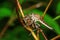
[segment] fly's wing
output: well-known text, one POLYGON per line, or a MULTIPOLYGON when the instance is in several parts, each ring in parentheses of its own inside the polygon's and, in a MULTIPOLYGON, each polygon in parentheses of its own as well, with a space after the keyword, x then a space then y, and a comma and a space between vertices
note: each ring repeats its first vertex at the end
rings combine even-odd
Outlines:
POLYGON ((52 28, 45 23, 44 21, 40 20, 39 21, 39 22, 48 28, 52 30, 54 28, 52 28))

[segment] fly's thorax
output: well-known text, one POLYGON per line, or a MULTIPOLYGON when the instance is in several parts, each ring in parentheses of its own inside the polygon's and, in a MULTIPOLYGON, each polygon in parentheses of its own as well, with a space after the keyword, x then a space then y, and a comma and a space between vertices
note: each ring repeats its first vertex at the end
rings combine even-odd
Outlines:
POLYGON ((31 19, 36 22, 36 21, 40 20, 40 15, 36 14, 31 14, 31 19))

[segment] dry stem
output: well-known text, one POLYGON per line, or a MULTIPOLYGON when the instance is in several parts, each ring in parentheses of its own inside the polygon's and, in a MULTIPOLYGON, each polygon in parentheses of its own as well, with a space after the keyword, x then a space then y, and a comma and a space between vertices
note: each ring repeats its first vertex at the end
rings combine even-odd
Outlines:
POLYGON ((12 15, 9 20, 6 24, 2 30, 0 34, 0 38, 2 38, 2 37, 9 26, 9 25, 13 24, 12 23, 16 18, 16 16, 12 15))
POLYGON ((48 9, 51 4, 53 0, 50 0, 50 1, 47 6, 42 16, 43 19, 44 17, 45 16, 47 11, 48 11, 48 9))
POLYGON ((23 13, 21 5, 20 5, 18 0, 17 1, 17 5, 20 11, 23 18, 24 18, 24 13, 23 13))
POLYGON ((60 38, 60 35, 57 35, 57 36, 51 39, 51 40, 55 40, 59 38, 60 38))
POLYGON ((38 8, 42 6, 45 6, 47 4, 45 2, 41 2, 36 4, 34 5, 33 5, 30 7, 24 10, 30 9, 33 9, 38 8))

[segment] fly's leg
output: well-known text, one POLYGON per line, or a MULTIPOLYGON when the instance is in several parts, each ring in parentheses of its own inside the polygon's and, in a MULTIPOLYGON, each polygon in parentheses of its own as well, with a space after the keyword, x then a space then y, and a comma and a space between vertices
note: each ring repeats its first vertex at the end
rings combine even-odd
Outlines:
POLYGON ((39 40, 40 40, 39 33, 40 33, 38 29, 37 32, 37 36, 39 40))
POLYGON ((39 30, 42 34, 45 39, 46 40, 48 40, 44 33, 42 29, 39 28, 39 30))

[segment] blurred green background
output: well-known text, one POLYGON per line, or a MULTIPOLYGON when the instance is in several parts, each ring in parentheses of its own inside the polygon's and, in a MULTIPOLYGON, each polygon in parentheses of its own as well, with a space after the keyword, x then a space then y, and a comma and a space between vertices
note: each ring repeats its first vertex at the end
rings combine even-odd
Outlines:
MULTIPOLYGON (((53 0, 52 4, 50 5, 49 10, 47 12, 46 16, 44 17, 44 20, 47 24, 53 28, 53 30, 50 30, 43 25, 41 25, 41 28, 42 28, 45 34, 47 36, 48 40, 49 40, 57 35, 60 35, 60 0, 53 0)), ((8 29, 6 30, 6 32, 4 33, 3 37, 0 40, 34 40, 34 38, 32 37, 32 35, 31 36, 29 36, 30 32, 26 30, 22 25, 23 25, 18 22, 18 19, 15 19, 13 23, 11 23, 11 25, 9 25, 8 29)), ((0 33, 4 27, 11 17, 11 15, 12 17, 18 14, 16 14, 16 0, 0 0, 0 33), (12 16, 12 15, 14 15, 12 16)), ((38 1, 37 0, 19 0, 20 3, 22 7, 23 11, 25 15, 30 14, 30 13, 36 13, 36 14, 40 14, 41 17, 48 3, 49 3, 50 0, 38 0, 38 1), (46 5, 37 8, 27 9, 27 8, 31 7, 31 6, 36 4, 40 2, 45 2, 46 3, 46 5), (26 9, 27 9, 27 10, 26 9)), ((41 33, 40 33, 40 38, 41 40, 45 40, 41 33)))

